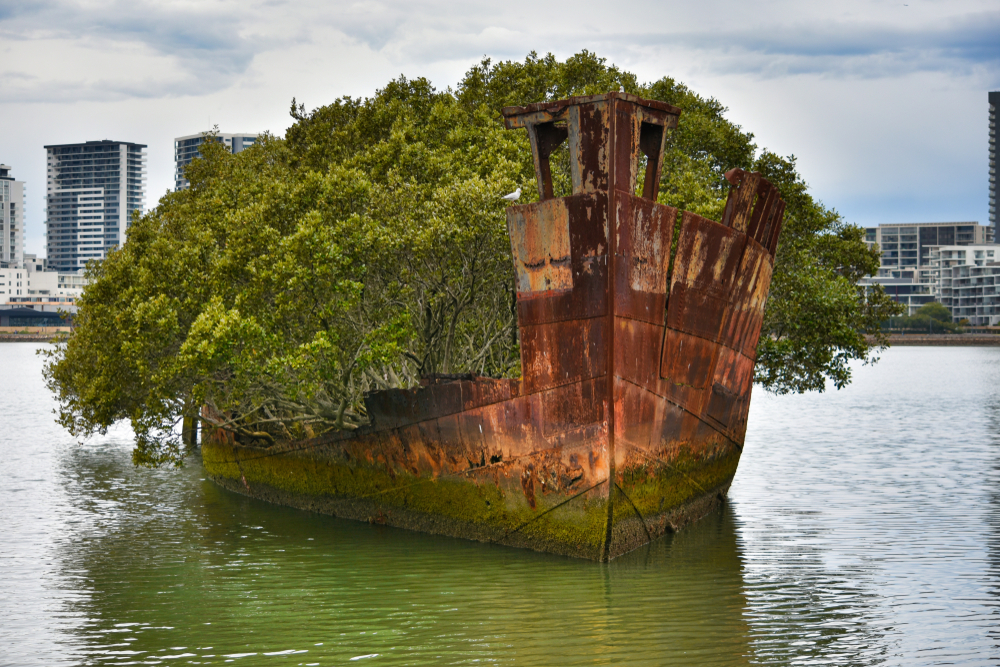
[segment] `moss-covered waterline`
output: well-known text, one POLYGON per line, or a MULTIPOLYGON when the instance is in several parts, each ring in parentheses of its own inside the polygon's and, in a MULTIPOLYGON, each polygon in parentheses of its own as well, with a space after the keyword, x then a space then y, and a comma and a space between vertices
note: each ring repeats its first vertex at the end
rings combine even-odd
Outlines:
MULTIPOLYGON (((534 509, 529 505, 518 479, 496 476, 485 480, 459 476, 420 477, 388 471, 385 467, 338 460, 310 450, 275 452, 236 445, 224 438, 206 438, 201 448, 205 469, 213 480, 229 490, 274 503, 341 517, 432 533, 595 560, 602 559, 607 528, 608 480, 568 493, 536 496, 534 509)), ((620 468, 615 487, 611 556, 616 557, 707 514, 723 500, 739 460, 739 451, 735 449, 705 460, 682 451, 668 463, 657 462, 620 468)))

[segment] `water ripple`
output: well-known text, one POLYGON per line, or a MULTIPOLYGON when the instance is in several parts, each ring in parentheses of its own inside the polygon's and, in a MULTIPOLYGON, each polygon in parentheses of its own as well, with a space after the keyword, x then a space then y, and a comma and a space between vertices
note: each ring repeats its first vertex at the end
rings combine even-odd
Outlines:
POLYGON ((0 472, 0 640, 2 665, 269 664, 767 665, 998 664, 1000 652, 1000 350, 964 348, 901 348, 889 351, 878 366, 856 368, 856 382, 844 392, 788 397, 755 395, 744 457, 726 508, 689 530, 627 555, 607 566, 338 520, 242 498, 208 483, 196 459, 180 470, 141 471, 130 466, 130 434, 123 429, 88 443, 76 444, 53 424, 33 345, 0 345, 0 363, 20 383, 0 388, 4 467, 0 472))

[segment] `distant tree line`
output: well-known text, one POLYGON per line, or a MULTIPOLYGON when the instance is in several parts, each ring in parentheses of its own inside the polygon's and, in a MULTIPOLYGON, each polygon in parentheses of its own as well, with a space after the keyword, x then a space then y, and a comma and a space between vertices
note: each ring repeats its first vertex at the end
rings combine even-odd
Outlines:
POLYGON ((937 333, 960 333, 963 326, 968 326, 968 321, 963 319, 958 323, 954 322, 950 311, 944 305, 933 301, 922 305, 913 315, 902 315, 889 318, 881 324, 883 331, 892 332, 937 333))

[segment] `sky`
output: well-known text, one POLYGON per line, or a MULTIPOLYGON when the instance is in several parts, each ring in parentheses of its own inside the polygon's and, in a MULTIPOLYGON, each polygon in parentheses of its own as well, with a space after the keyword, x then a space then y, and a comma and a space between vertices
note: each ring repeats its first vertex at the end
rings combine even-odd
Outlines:
POLYGON ((0 163, 12 165, 15 178, 26 182, 26 251, 44 255, 45 145, 107 139, 148 144, 146 207, 151 208, 173 183, 173 139, 219 127, 220 132, 282 134, 292 121, 288 113, 292 97, 313 109, 343 96, 368 97, 396 76, 428 77, 440 90, 456 84, 467 70, 482 59, 521 60, 531 51, 565 58, 586 48, 647 82, 670 76, 728 107, 727 118, 754 133, 758 146, 798 158, 799 171, 816 197, 854 223, 869 226, 890 222, 988 221, 988 90, 1000 90, 1000 4, 997 0, 792 2, 654 1, 513 3, 423 0, 300 1, 128 1, 0 0, 0 163))

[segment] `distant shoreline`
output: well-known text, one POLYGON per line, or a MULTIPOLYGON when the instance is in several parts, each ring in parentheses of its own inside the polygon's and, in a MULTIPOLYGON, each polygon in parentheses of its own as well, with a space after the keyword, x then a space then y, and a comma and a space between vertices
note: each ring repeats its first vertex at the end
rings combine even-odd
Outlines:
POLYGON ((1000 346, 1000 335, 986 334, 889 334, 889 346, 1000 346))
POLYGON ((11 342, 51 342, 56 336, 61 334, 55 333, 28 333, 24 334, 12 333, 0 333, 0 343, 11 342))
MULTIPOLYGON (((1000 346, 1000 335, 986 334, 889 334, 889 346, 1000 346)), ((24 333, 0 332, 0 343, 9 342, 50 342, 63 332, 53 333, 44 333, 38 332, 24 333)))

